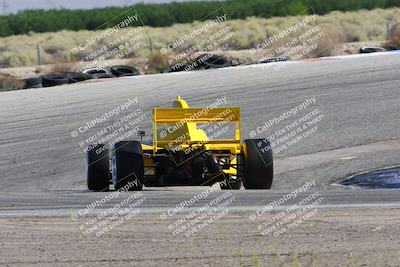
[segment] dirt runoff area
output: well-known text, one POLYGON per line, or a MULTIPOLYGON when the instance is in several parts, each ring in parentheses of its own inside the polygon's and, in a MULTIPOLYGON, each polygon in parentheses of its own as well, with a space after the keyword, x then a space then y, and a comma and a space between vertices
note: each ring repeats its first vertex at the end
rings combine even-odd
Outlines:
MULTIPOLYGON (((175 235, 171 233, 171 225, 176 223, 172 217, 162 221, 159 214, 138 214, 116 228, 99 237, 83 234, 77 222, 68 217, 0 217, 0 266, 102 266, 195 266, 400 266, 400 209, 383 208, 349 209, 323 209, 288 231, 277 236, 270 234, 264 235, 260 233, 256 224, 249 222, 248 218, 251 212, 230 212, 191 236, 175 235)), ((269 213, 264 219, 270 218, 275 214, 269 213)))

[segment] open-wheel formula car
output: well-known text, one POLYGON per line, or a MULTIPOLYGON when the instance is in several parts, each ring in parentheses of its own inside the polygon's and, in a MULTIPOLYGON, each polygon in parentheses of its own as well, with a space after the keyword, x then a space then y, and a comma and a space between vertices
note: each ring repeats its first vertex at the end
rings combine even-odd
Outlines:
POLYGON ((241 143, 240 126, 240 107, 225 107, 189 108, 187 102, 178 96, 170 108, 153 108, 153 142, 148 144, 144 142, 134 140, 122 141, 115 143, 110 150, 105 144, 95 144, 87 152, 88 165, 87 172, 87 184, 89 190, 100 191, 106 191, 112 183, 116 189, 142 190, 143 186, 210 186, 220 181, 221 189, 240 189, 243 182, 244 189, 270 189, 273 181, 273 159, 271 146, 267 139, 246 139, 241 143), (226 138, 230 131, 234 137, 226 138))

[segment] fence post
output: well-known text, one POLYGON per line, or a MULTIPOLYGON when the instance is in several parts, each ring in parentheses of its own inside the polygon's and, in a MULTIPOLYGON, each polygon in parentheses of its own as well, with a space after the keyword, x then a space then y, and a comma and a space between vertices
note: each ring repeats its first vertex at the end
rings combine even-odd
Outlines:
POLYGON ((41 65, 41 60, 40 49, 39 42, 37 45, 37 65, 41 65))
POLYGON ((153 52, 153 46, 151 37, 149 37, 149 48, 151 55, 153 52))

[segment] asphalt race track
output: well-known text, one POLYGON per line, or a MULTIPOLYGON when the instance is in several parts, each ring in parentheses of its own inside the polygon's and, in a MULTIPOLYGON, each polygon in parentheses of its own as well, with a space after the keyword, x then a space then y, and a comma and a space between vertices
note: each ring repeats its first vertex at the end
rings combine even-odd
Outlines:
MULTIPOLYGON (((37 216, 73 216, 80 210, 85 208, 95 202, 95 201, 104 197, 106 193, 99 193, 85 194, 81 192, 65 191, 64 192, 21 195, 17 193, 3 193, 0 197, 0 207, 1 215, 6 217, 37 216)), ((400 205, 400 195, 398 190, 389 190, 383 194, 382 190, 354 191, 345 190, 343 191, 318 191, 324 199, 323 203, 317 207, 321 209, 364 208, 373 208, 377 207, 392 208, 398 208, 400 205)), ((194 191, 188 190, 184 192, 168 191, 169 192, 158 191, 144 191, 143 196, 147 199, 140 207, 141 212, 147 214, 153 214, 166 213, 185 201, 200 193, 198 190, 194 191)), ((230 192, 234 198, 234 202, 227 208, 231 211, 238 212, 246 211, 253 212, 261 209, 266 205, 289 193, 288 191, 274 191, 268 192, 255 190, 251 191, 230 192)), ((90 214, 95 215, 113 208, 116 204, 129 197, 133 193, 127 192, 95 208, 90 214)), ((214 192, 191 205, 184 212, 192 211, 201 207, 221 195, 219 192, 214 192)), ((294 199, 287 200, 284 205, 275 206, 272 210, 279 211, 290 207, 311 194, 312 193, 308 192, 299 195, 294 199)), ((199 187, 205 190, 205 187, 199 187)))
MULTIPOLYGON (((300 186, 310 180, 315 179, 318 189, 330 200, 324 203, 338 206, 365 205, 399 206, 400 199, 398 190, 376 190, 368 191, 344 189, 331 184, 352 174, 363 171, 399 165, 400 155, 400 125, 399 121, 400 107, 400 54, 378 54, 371 56, 359 56, 311 61, 243 66, 222 69, 168 74, 140 76, 120 79, 99 81, 47 88, 6 92, 0 94, 0 192, 0 215, 68 214, 78 206, 108 193, 93 193, 86 190, 86 167, 85 156, 76 145, 77 141, 70 133, 96 116, 114 108, 132 97, 137 97, 138 105, 148 116, 141 126, 147 133, 151 132, 151 110, 153 106, 168 106, 179 94, 195 107, 207 105, 219 98, 226 97, 228 105, 241 107, 242 121, 242 138, 249 138, 249 133, 268 120, 310 97, 315 98, 324 115, 324 121, 316 133, 306 140, 275 156, 275 180, 271 191, 242 191, 233 193, 237 196, 236 208, 252 209, 300 186), (281 65, 279 70, 273 68, 281 65)), ((206 188, 146 188, 144 193, 152 202, 146 207, 154 211, 175 203, 206 188)))

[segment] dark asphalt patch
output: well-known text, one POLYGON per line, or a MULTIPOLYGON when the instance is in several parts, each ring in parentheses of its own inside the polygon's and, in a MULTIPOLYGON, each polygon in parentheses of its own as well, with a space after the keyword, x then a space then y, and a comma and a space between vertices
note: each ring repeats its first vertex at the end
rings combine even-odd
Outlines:
POLYGON ((400 166, 396 167, 379 170, 358 174, 345 179, 338 184, 348 187, 372 189, 377 188, 400 188, 400 166))

